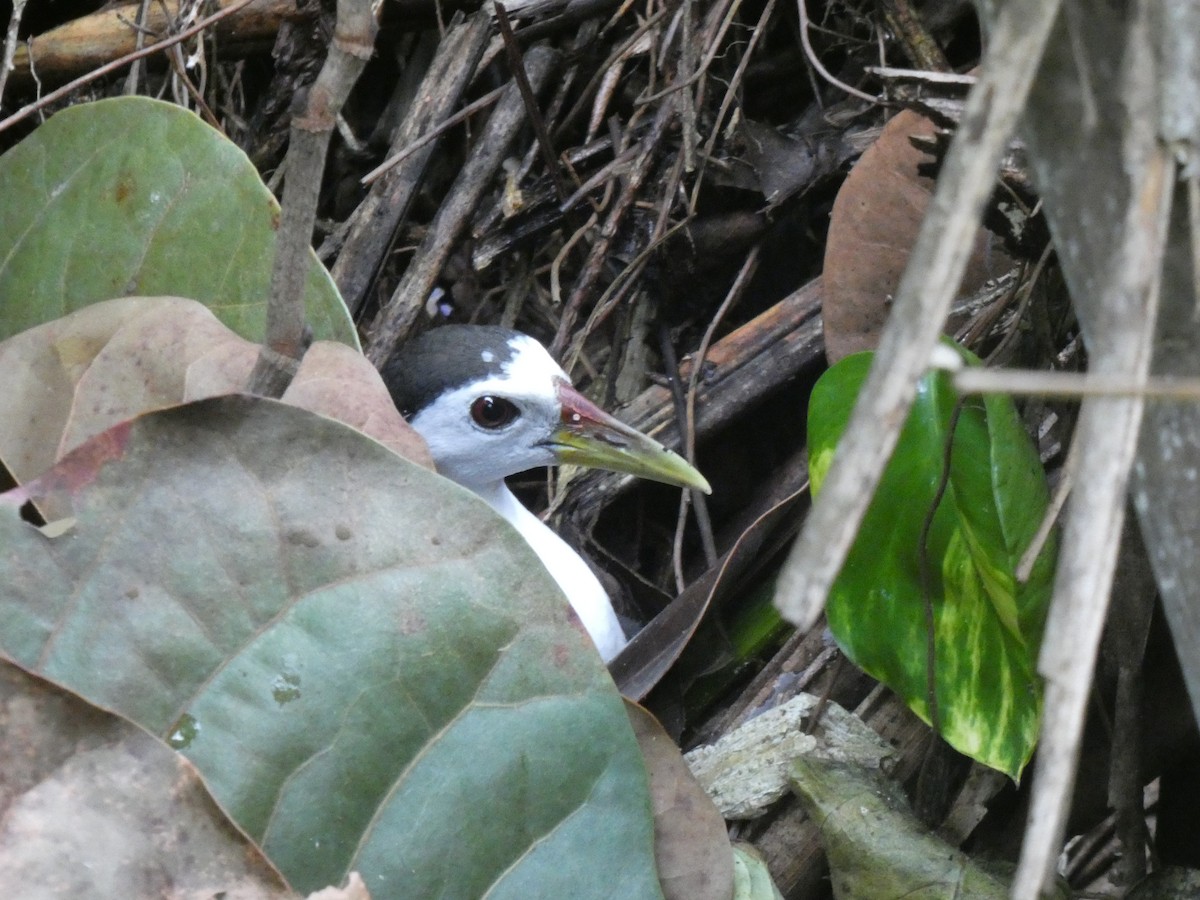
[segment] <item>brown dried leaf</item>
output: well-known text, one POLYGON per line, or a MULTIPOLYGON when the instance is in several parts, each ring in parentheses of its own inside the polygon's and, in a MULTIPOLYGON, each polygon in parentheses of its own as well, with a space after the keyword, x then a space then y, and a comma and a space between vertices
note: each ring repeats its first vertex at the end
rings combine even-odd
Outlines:
MULTIPOLYGON (((139 414, 189 401, 242 391, 258 356, 258 347, 225 327, 206 307, 194 301, 171 297, 121 298, 95 304, 63 318, 28 330, 0 344, 0 368, 14 374, 8 389, 0 396, 0 457, 20 483, 31 480, 89 438, 139 414)), ((302 379, 291 394, 296 404, 358 428, 410 459, 429 467, 428 451, 400 417, 377 373, 359 353, 346 346, 317 343, 301 368, 302 379)))
POLYGON ((294 379, 282 396, 284 402, 339 421, 368 435, 402 456, 432 470, 434 466, 426 444, 398 414, 388 391, 377 371, 360 352, 342 343, 325 341, 313 344, 307 352, 294 379))
MULTIPOLYGON (((930 120, 905 109, 888 122, 877 141, 862 156, 839 191, 832 210, 824 263, 825 300, 823 306, 826 353, 832 364, 846 355, 875 347, 932 193, 934 181, 918 175, 918 166, 929 158, 911 144, 910 138, 932 136, 935 128, 930 120)), ((972 295, 988 281, 1009 271, 1014 264, 994 235, 980 228, 959 294, 972 295)))
POLYGON ((675 743, 651 714, 627 699, 625 705, 644 758, 649 778, 655 825, 655 855, 659 878, 666 900, 731 900, 733 893, 733 858, 724 820, 690 771, 675 743))

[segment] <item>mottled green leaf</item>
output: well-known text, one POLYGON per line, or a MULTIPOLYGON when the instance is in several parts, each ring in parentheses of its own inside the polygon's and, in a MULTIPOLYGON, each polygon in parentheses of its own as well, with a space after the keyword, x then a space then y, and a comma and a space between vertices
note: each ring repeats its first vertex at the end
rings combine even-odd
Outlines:
POLYGON ((829 859, 834 897, 845 900, 1007 900, 1010 891, 1007 880, 986 869, 932 833, 912 814, 900 789, 874 769, 802 755, 792 762, 792 786, 820 832, 829 859))
MULTIPOLYGON (((1053 543, 1043 552, 1027 584, 1016 583, 1015 568, 1042 519, 1048 500, 1043 470, 1009 398, 995 395, 966 402, 955 433, 948 486, 932 522, 927 548, 935 626, 937 694, 944 737, 960 751, 1017 778, 1030 757, 1037 737, 1042 693, 1034 666, 1050 592, 1054 554, 1053 543)), ((937 491, 956 398, 945 373, 931 373, 922 380, 914 406, 851 552, 829 597, 828 620, 837 641, 860 667, 897 691, 917 714, 928 721, 926 634, 919 537, 937 491)), ((808 410, 812 485, 818 491, 870 363, 871 354, 857 354, 832 367, 816 384, 808 410)))
POLYGON ((520 537, 477 498, 343 425, 269 400, 225 396, 150 414, 103 432, 60 461, 49 473, 0 500, 0 649, 7 658, 160 735, 195 763, 218 802, 300 891, 338 883, 358 869, 375 898, 564 897, 662 899, 654 872, 652 823, 646 775, 624 708, 605 669, 553 584, 520 537), (28 496, 54 498, 74 515, 73 525, 55 539, 19 520, 16 507, 28 496))
MULTIPOLYGON (((250 341, 262 341, 279 207, 243 151, 186 109, 142 97, 123 97, 63 109, 0 159, 0 339, 99 301, 131 295, 183 297, 203 302, 229 327, 250 341)), ((308 320, 316 338, 336 340, 358 347, 354 326, 328 273, 313 254, 305 294, 308 320)))

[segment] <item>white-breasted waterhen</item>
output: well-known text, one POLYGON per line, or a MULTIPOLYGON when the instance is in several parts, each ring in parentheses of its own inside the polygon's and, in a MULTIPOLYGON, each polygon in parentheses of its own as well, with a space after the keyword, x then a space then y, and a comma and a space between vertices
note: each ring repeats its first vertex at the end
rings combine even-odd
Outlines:
POLYGON ((439 472, 482 497, 523 536, 564 592, 606 662, 624 646, 626 639, 605 589, 580 555, 517 500, 504 483, 505 477, 539 466, 567 463, 622 472, 678 486, 711 492, 707 480, 681 457, 600 409, 573 387, 564 371, 537 340, 519 332, 495 326, 445 325, 401 346, 381 372, 395 403, 426 442, 439 472))

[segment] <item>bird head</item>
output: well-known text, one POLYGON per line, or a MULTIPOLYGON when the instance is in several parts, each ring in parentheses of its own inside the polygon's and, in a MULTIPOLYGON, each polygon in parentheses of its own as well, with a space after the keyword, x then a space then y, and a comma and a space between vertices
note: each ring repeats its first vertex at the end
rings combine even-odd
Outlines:
POLYGON ((657 481, 711 492, 707 481, 694 467, 653 439, 604 412, 575 389, 562 369, 537 340, 514 330, 490 326, 449 325, 433 330, 402 347, 389 361, 381 373, 397 406, 426 441, 439 473, 473 490, 484 491, 509 475, 540 466, 567 463, 627 473, 657 481))

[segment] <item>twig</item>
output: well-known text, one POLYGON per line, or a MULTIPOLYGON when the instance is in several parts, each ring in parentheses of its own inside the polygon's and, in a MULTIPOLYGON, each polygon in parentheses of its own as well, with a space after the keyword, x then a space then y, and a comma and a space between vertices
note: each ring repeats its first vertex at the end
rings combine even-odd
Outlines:
POLYGON ((950 65, 941 49, 924 27, 906 0, 882 0, 885 19, 893 31, 897 34, 904 45, 910 60, 921 68, 945 73, 950 70, 950 65))
POLYGON ((717 34, 703 60, 693 73, 680 81, 648 96, 639 98, 636 102, 640 106, 649 105, 669 95, 682 90, 696 83, 706 74, 716 57, 721 47, 720 42, 735 19, 740 3, 731 4, 726 14, 723 18, 717 34))
POLYGON ((604 73, 630 52, 645 35, 662 21, 670 11, 670 7, 664 7, 648 18, 605 59, 582 90, 574 104, 556 128, 556 134, 561 135, 568 131, 575 121, 587 107, 592 96, 604 79, 604 73))
POLYGON ((1185 401, 1200 401, 1200 378, 1171 376, 1148 377, 1140 382, 1125 373, 1078 372, 965 368, 953 374, 953 385, 959 393, 972 394, 995 393, 1070 399, 1093 397, 1121 397, 1185 401))
POLYGON ((976 76, 951 72, 900 68, 885 66, 866 66, 863 71, 881 78, 912 80, 935 84, 960 85, 966 87, 972 87, 977 81, 976 76))
POLYGON ((627 178, 612 209, 601 228, 599 236, 593 245, 580 275, 563 309, 556 335, 549 349, 552 356, 561 357, 569 342, 582 305, 599 277, 608 256, 609 247, 648 174, 656 151, 665 133, 668 124, 675 115, 674 104, 669 100, 660 106, 650 131, 643 141, 641 154, 627 178))
POLYGON ((816 71, 831 84, 852 95, 873 104, 879 103, 879 98, 873 95, 868 94, 837 79, 821 62, 812 45, 809 33, 810 25, 806 0, 797 0, 797 4, 799 17, 801 42, 807 59, 816 71))
POLYGON ((597 214, 592 213, 584 224, 574 231, 555 255, 550 267, 550 289, 552 301, 556 305, 560 305, 562 301, 561 280, 561 269, 563 262, 567 260, 575 245, 586 236, 587 232, 594 228, 598 220, 597 214))
MULTIPOLYGON (((366 350, 368 358, 378 367, 388 360, 399 341, 410 334, 418 319, 426 298, 483 194, 502 162, 525 119, 525 108, 518 88, 511 82, 489 119, 485 139, 479 143, 460 172, 428 229, 419 249, 386 305, 381 310, 371 331, 366 350)), ((525 54, 525 67, 531 84, 540 91, 559 59, 557 52, 539 45, 525 54)))
POLYGON ((916 387, 966 267, 975 231, 992 188, 993 178, 1008 137, 1025 102, 1057 12, 1058 0, 1011 0, 1002 8, 979 82, 969 96, 960 125, 897 292, 893 312, 886 325, 875 358, 823 486, 780 577, 775 600, 785 618, 807 630, 821 613, 830 587, 843 564, 915 397, 916 387))
POLYGON ((522 55, 504 5, 494 1, 493 8, 509 62, 510 73, 520 92, 532 128, 560 202, 565 202, 569 194, 559 158, 554 149, 538 104, 526 75, 522 55))
POLYGON ((653 254, 667 239, 690 223, 691 218, 685 218, 673 225, 662 237, 654 238, 621 270, 601 295, 591 310, 584 326, 571 340, 563 356, 563 368, 572 373, 580 358, 586 337, 600 324, 606 319, 616 305, 634 285, 634 280, 641 275, 653 254))
POLYGON ((1023 553, 1014 572, 1017 582, 1023 584, 1030 578, 1033 568, 1045 545, 1060 515, 1074 483, 1075 471, 1078 465, 1079 445, 1076 441, 1072 443, 1062 469, 1061 476, 1053 497, 1034 536, 1023 553))
POLYGON ((292 121, 280 223, 271 278, 264 343, 248 385, 249 392, 269 396, 280 396, 294 373, 294 363, 302 357, 306 345, 304 293, 310 265, 311 241, 328 145, 339 112, 373 52, 378 27, 369 0, 338 0, 335 30, 326 60, 309 90, 304 112, 292 121))
POLYGON ((426 131, 445 119, 459 102, 477 68, 486 46, 491 24, 487 10, 481 10, 465 21, 456 15, 441 40, 413 95, 409 106, 391 139, 392 152, 406 149, 407 157, 374 182, 348 222, 344 244, 330 272, 357 322, 372 293, 372 289, 423 182, 425 174, 434 157, 434 143, 418 141, 426 131))
POLYGON ((498 101, 508 86, 504 85, 491 91, 447 118, 431 130, 407 145, 404 149, 390 157, 362 177, 361 184, 368 186, 394 167, 410 157, 414 153, 421 149, 473 115, 498 101))
MULTIPOLYGON (((684 420, 681 424, 682 445, 685 458, 694 465, 696 461, 695 445, 696 397, 707 354, 716 330, 727 314, 741 298, 758 268, 761 245, 755 245, 748 254, 724 299, 708 325, 693 359, 688 379, 684 420)), ((691 491, 691 498, 696 507, 697 517, 707 564, 710 568, 717 564, 718 557, 705 497, 701 492, 691 491)))
MULTIPOLYGON (((664 323, 659 322, 659 343, 675 415, 681 429, 686 429, 686 403, 676 354, 670 339, 669 331, 664 323)), ((676 595, 681 594, 686 587, 682 559, 682 544, 688 509, 692 504, 693 492, 685 490, 680 493, 680 503, 672 546, 672 567, 675 579, 676 595)), ((712 568, 717 562, 714 545, 712 556, 707 559, 708 568, 712 568)), ((711 523, 709 523, 709 538, 711 541, 711 523)), ((699 513, 700 504, 696 504, 699 513)), ((709 550, 706 545, 706 557, 709 550)))
MULTIPOLYGON (((144 47, 144 42, 147 31, 145 27, 145 22, 148 15, 151 0, 141 0, 136 20, 136 30, 135 49, 140 49, 144 47)), ((137 94, 142 65, 140 60, 134 62, 131 66, 127 76, 124 90, 125 94, 131 96, 137 94)))
POLYGON ((12 115, 0 121, 0 132, 6 130, 29 116, 97 79, 111 73, 132 62, 147 57, 187 39, 244 8, 257 0, 235 0, 231 5, 201 20, 188 29, 139 50, 134 51, 95 69, 28 104, 12 115))
POLYGON ((693 214, 696 209, 708 162, 712 157, 716 141, 721 132, 722 124, 729 109, 736 98, 743 78, 758 42, 762 36, 768 33, 768 23, 773 12, 776 0, 768 0, 763 9, 749 41, 727 86, 726 91, 710 130, 709 136, 705 144, 699 169, 689 202, 689 209, 693 214))
POLYGON ((4 92, 8 77, 13 68, 13 61, 16 51, 21 20, 27 0, 13 0, 10 18, 6 34, 3 56, 0 60, 0 105, 2 105, 4 92))

